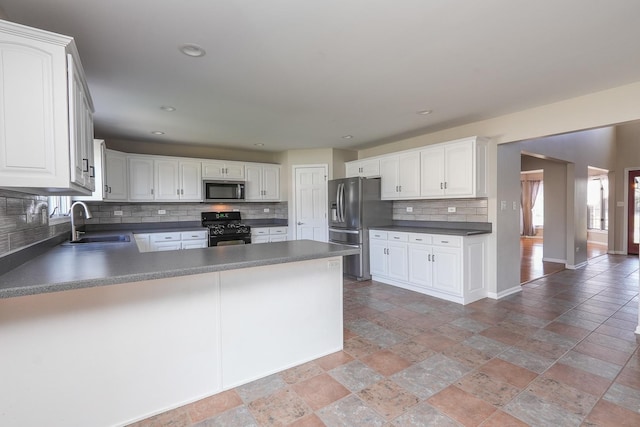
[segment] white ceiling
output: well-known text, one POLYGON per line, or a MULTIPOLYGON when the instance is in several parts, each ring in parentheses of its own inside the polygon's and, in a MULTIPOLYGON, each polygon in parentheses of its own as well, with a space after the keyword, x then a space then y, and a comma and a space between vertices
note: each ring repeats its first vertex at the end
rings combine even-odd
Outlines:
POLYGON ((147 0, 0 0, 0 7, 14 21, 75 37, 95 105, 95 124, 97 137, 196 144, 248 149, 261 142, 264 150, 329 147, 354 148, 372 145, 509 113, 596 91, 640 81, 640 0, 627 0, 147 0), (179 53, 178 46, 187 43, 199 44, 208 52, 203 58, 191 58, 179 53), (160 110, 160 105, 173 105, 177 110, 171 113, 160 110), (429 116, 417 115, 419 110, 434 110, 429 116), (165 136, 152 136, 153 130, 165 131, 165 136))

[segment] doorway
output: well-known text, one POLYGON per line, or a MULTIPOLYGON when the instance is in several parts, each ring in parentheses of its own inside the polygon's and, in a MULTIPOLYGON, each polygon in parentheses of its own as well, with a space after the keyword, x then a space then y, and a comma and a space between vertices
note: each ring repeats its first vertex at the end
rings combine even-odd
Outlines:
POLYGON ((640 170, 632 170, 628 172, 627 198, 628 216, 627 239, 627 253, 637 255, 639 254, 640 232, 640 170))
POLYGON ((327 191, 328 165, 297 165, 293 166, 294 188, 293 194, 294 198, 294 222, 295 232, 294 239, 299 240, 306 239, 326 242, 328 238, 327 206, 328 204, 327 191))

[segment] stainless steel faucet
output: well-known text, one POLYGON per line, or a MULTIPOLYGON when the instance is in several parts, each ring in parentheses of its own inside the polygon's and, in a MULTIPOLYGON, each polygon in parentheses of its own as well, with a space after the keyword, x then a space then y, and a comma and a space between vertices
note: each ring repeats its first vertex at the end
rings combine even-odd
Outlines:
POLYGON ((80 235, 85 233, 77 230, 76 229, 75 221, 74 216, 74 207, 77 205, 81 205, 84 209, 85 214, 85 218, 88 219, 92 218, 92 215, 88 207, 84 202, 80 201, 76 201, 71 205, 69 214, 71 221, 71 241, 76 241, 80 239, 80 235))

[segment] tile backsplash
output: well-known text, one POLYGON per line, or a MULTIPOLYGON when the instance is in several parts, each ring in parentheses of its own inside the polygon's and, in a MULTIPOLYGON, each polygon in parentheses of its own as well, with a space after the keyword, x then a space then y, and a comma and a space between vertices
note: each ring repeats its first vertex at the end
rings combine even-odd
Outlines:
POLYGON ((480 199, 449 199, 427 200, 406 200, 393 202, 393 220, 434 221, 467 222, 488 222, 488 201, 486 198, 480 199), (449 212, 449 208, 455 208, 455 212, 449 212), (407 212, 407 208, 411 208, 412 212, 407 212))
POLYGON ((28 194, 0 189, 0 257, 6 254, 62 233, 70 232, 70 224, 66 222, 55 224, 49 224, 47 197, 28 194))
POLYGON ((200 214, 204 211, 223 211, 240 210, 243 219, 286 219, 288 214, 287 209, 287 202, 255 203, 235 203, 223 204, 215 203, 211 204, 203 203, 119 203, 87 202, 93 218, 85 220, 85 224, 113 224, 124 223, 128 224, 158 222, 197 221, 201 220, 200 214))

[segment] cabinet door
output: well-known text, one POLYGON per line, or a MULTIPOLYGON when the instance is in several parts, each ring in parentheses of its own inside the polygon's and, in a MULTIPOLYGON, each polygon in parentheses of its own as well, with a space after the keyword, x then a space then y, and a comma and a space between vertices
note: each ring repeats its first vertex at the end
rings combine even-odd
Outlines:
POLYGON ((118 152, 109 150, 105 150, 104 192, 105 200, 120 201, 128 200, 128 173, 127 158, 125 154, 118 152))
POLYGON ((474 144, 470 140, 465 142, 450 144, 445 146, 445 192, 447 196, 474 196, 475 161, 474 156, 474 144))
POLYGON ((178 160, 170 159, 154 159, 154 200, 165 201, 178 200, 180 197, 179 190, 179 164, 178 160))
POLYGON ((224 175, 226 179, 234 179, 241 180, 245 178, 245 167, 244 163, 227 162, 224 167, 224 175))
POLYGON ((360 162, 360 175, 366 177, 375 177, 380 176, 380 161, 377 159, 373 160, 367 160, 360 162))
POLYGON ((398 174, 399 162, 397 156, 391 156, 380 160, 381 190, 381 199, 395 199, 399 198, 399 191, 398 174))
POLYGON ((433 288, 445 292, 458 296, 462 296, 462 283, 461 278, 462 274, 461 257, 461 250, 458 248, 451 248, 434 246, 432 255, 433 275, 433 288))
POLYGON ((254 200, 262 200, 262 167, 258 165, 251 165, 247 164, 245 167, 246 176, 245 195, 245 199, 249 201, 254 200))
POLYGON ((189 161, 181 161, 179 166, 180 170, 180 200, 201 201, 202 199, 202 189, 201 166, 201 162, 189 161))
POLYGON ((134 238, 139 251, 140 252, 146 252, 150 251, 150 235, 148 234, 134 234, 134 238))
POLYGON ((280 200, 280 167, 276 166, 263 166, 262 179, 262 199, 265 200, 276 201, 280 200))
POLYGON ((181 249, 187 249, 206 248, 207 246, 207 241, 205 240, 194 240, 192 241, 183 241, 181 247, 181 249))
POLYGON ((408 258, 407 243, 399 242, 387 241, 388 263, 388 276, 391 278, 406 281, 408 277, 408 258))
POLYGON ((444 149, 441 147, 423 149, 420 153, 421 173, 420 194, 424 197, 436 197, 444 195, 444 164, 444 149))
POLYGON ((398 174, 399 196, 402 198, 420 197, 420 155, 417 151, 407 154, 398 157, 398 174))
POLYGON ((75 183, 81 186, 85 186, 85 172, 88 172, 89 163, 88 158, 85 158, 85 151, 83 143, 84 135, 84 127, 85 123, 83 110, 84 106, 83 97, 83 85, 78 71, 71 55, 68 55, 68 68, 67 72, 69 89, 69 140, 71 182, 75 183))
POLYGON ((271 240, 270 239, 269 235, 252 235, 251 239, 251 243, 267 243, 271 240))
POLYGON ((411 284, 425 288, 431 287, 432 277, 432 263, 431 258, 432 254, 432 250, 431 246, 423 245, 418 245, 408 244, 408 279, 411 284))
POLYGON ((360 163, 358 162, 351 162, 345 164, 345 176, 346 178, 355 177, 359 176, 360 172, 360 163))
POLYGON ((165 242, 151 242, 151 251, 165 251, 180 250, 181 248, 181 242, 179 241, 169 241, 165 242))
POLYGON ((387 277, 389 274, 388 270, 387 247, 387 240, 370 239, 370 271, 372 275, 387 277))
POLYGON ((225 162, 207 161, 202 163, 202 179, 219 178, 223 178, 224 174, 225 162))
POLYGON ((154 164, 153 159, 145 157, 132 157, 134 156, 128 158, 129 182, 129 199, 133 201, 146 200, 154 200, 154 195, 153 183, 154 181, 154 164))
POLYGON ((277 242, 286 241, 287 239, 288 238, 284 235, 272 235, 269 237, 269 241, 272 242, 277 242))

